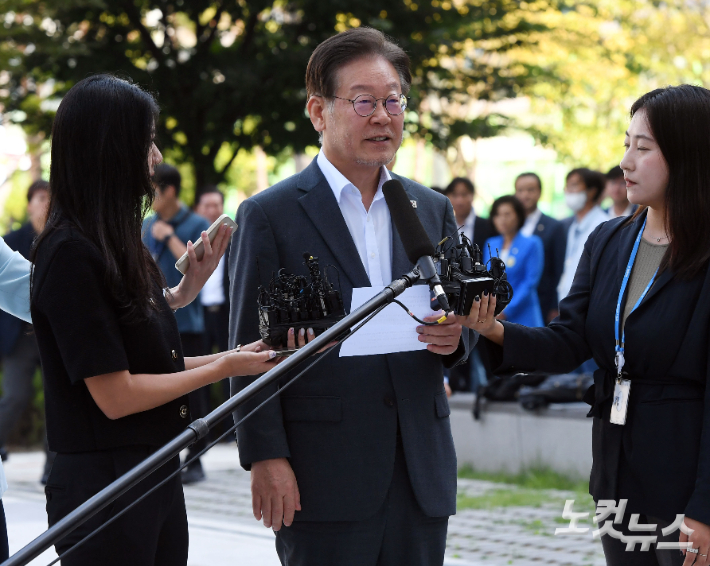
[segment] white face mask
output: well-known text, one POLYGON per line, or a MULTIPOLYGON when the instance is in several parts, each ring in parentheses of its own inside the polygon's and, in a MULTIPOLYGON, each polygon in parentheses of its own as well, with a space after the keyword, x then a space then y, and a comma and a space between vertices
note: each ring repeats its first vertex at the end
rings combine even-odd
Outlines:
POLYGON ((575 213, 580 211, 584 208, 587 203, 587 196, 586 192, 582 191, 582 192, 569 193, 565 193, 565 201, 567 206, 575 213))

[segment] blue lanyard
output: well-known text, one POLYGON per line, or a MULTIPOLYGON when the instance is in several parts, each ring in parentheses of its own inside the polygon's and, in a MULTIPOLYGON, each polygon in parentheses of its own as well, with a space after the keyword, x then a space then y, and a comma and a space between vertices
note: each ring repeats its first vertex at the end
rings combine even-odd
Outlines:
MULTIPOLYGON (((646 219, 635 241, 623 278, 619 294, 616 309, 615 322, 616 358, 618 380, 621 379, 622 371, 625 361, 624 355, 625 349, 625 327, 622 333, 621 340, 619 338, 619 333, 621 309, 622 302, 638 251, 643 233, 646 225, 646 219)), ((652 286, 658 272, 658 268, 635 304, 629 314, 636 310, 647 294, 652 286)))

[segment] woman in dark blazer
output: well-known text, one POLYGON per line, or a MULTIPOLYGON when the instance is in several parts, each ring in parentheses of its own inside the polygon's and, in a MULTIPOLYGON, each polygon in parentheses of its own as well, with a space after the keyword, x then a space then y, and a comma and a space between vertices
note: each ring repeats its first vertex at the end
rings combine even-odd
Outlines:
POLYGON ((630 202, 642 205, 632 219, 620 218, 601 224, 588 238, 569 296, 560 303, 560 316, 546 328, 534 329, 493 320, 494 300, 484 297, 475 302, 466 324, 487 338, 487 344, 500 369, 568 372, 592 356, 599 366, 585 400, 592 405, 589 415, 594 418, 590 491, 595 500, 627 500, 621 524, 605 521, 605 528, 621 532, 601 536, 608 565, 707 565, 710 552, 710 388, 706 387, 710 376, 710 164, 710 90, 685 85, 651 91, 633 104, 622 164, 630 202), (630 535, 658 535, 658 542, 675 543, 676 550, 653 546, 651 551, 624 551, 630 535), (652 532, 629 529, 629 521, 655 526, 652 532), (684 559, 676 548, 689 542, 684 559), (685 515, 682 533, 676 518, 685 515))
POLYGON ((544 252, 542 242, 537 236, 527 237, 519 232, 525 221, 525 211, 523 205, 515 196, 507 195, 494 200, 491 210, 490 217, 499 235, 489 238, 483 248, 483 257, 485 262, 490 261, 490 254, 498 253, 505 263, 508 280, 514 288, 513 298, 499 318, 527 326, 535 327, 544 326, 537 290, 544 265, 544 252))
MULTIPOLYGON (((50 175, 51 197, 47 223, 34 249, 31 300, 31 312, 43 367, 48 444, 57 454, 46 487, 48 521, 52 525, 182 431, 191 422, 187 393, 230 376, 262 373, 274 366, 272 351, 259 351, 265 345, 256 343, 227 352, 198 358, 183 358, 179 334, 172 310, 186 303, 183 283, 172 292, 165 289, 162 274, 141 241, 141 221, 154 196, 150 175, 162 158, 153 141, 157 109, 154 99, 133 84, 108 75, 97 75, 80 81, 63 98, 53 124, 50 175)), ((187 564, 188 534, 185 506, 180 478, 178 474, 135 507, 62 560, 64 566, 103 565, 177 566, 187 564)), ((178 456, 68 535, 55 546, 60 555, 179 468, 178 456)), ((230 234, 222 227, 213 250, 204 231, 205 258, 214 268, 230 234)), ((192 269, 198 265, 192 244, 187 243, 192 269)))

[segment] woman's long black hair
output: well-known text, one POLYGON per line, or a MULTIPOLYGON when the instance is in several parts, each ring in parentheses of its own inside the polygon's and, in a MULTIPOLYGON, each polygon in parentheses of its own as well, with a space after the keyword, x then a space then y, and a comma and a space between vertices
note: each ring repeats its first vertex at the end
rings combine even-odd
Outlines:
POLYGON ((153 307, 150 300, 154 292, 154 281, 164 285, 164 277, 141 240, 142 221, 154 198, 154 189, 149 175, 148 159, 159 109, 153 97, 128 81, 108 74, 100 74, 83 79, 68 91, 59 107, 52 127, 50 181, 50 202, 47 223, 33 250, 33 259, 46 236, 66 223, 77 229, 99 248, 106 265, 105 282, 122 309, 124 322, 135 322, 149 317, 153 307))
MULTIPOLYGON (((665 227, 670 239, 670 244, 660 266, 661 270, 669 268, 682 278, 693 277, 706 267, 710 258, 710 90, 693 85, 681 85, 653 90, 637 100, 631 108, 631 117, 643 109, 651 130, 668 166, 669 180, 665 195, 665 227)), ((641 214, 646 209, 640 206, 633 218, 641 214)))

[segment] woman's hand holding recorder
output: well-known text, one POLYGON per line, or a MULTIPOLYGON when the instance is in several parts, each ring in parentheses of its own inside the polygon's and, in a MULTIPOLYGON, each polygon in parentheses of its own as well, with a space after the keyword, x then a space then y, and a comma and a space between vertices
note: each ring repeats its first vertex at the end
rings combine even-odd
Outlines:
POLYGON ((463 325, 470 329, 475 331, 498 345, 503 345, 504 327, 496 318, 495 312, 496 304, 496 296, 485 291, 482 296, 477 296, 474 300, 469 315, 465 319, 461 319, 463 325))

